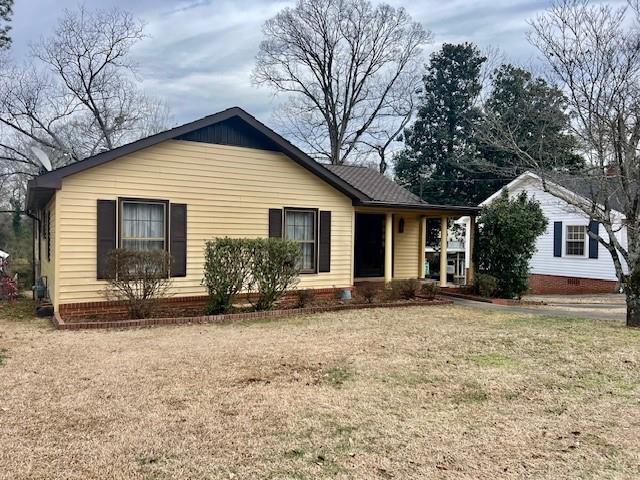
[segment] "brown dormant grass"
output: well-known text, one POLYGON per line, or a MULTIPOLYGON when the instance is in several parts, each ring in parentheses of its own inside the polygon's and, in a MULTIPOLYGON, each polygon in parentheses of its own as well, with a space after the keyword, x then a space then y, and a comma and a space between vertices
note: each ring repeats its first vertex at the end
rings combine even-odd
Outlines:
POLYGON ((640 332, 609 322, 544 318, 450 307, 418 307, 332 313, 306 317, 220 326, 183 326, 120 331, 58 332, 41 320, 13 320, 9 314, 0 315, 0 347, 4 359, 0 367, 0 479, 201 479, 433 478, 452 479, 538 478, 638 478, 640 462, 640 332))

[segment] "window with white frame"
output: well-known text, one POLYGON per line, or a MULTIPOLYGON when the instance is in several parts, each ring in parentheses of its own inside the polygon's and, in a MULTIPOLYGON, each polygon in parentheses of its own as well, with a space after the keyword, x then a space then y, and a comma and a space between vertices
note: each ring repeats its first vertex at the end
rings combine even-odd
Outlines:
POLYGON ((123 200, 121 203, 121 248, 140 251, 162 250, 166 250, 166 203, 137 200, 123 200))
POLYGON ((301 271, 305 273, 314 273, 316 268, 316 210, 292 209, 285 209, 285 239, 297 242, 300 246, 302 257, 301 271))
POLYGON ((582 225, 568 225, 566 233, 566 241, 565 252, 567 256, 585 256, 586 231, 586 226, 582 225))

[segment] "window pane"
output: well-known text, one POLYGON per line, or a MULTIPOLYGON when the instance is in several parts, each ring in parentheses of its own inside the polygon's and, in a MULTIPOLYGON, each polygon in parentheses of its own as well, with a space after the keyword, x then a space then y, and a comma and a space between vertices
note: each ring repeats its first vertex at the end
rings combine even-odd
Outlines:
POLYGON ((314 243, 302 243, 300 244, 302 255, 302 270, 314 270, 314 243))
POLYGON ((288 240, 305 241, 314 241, 314 212, 294 211, 288 211, 286 215, 286 236, 288 240))
POLYGON ((584 256, 585 251, 586 226, 568 226, 567 228, 566 255, 584 256))
POLYGON ((163 250, 164 248, 164 240, 150 240, 128 239, 122 239, 122 248, 130 250, 142 251, 163 250))
POLYGON ((131 202, 122 202, 122 218, 121 227, 122 247, 126 249, 137 250, 161 250, 165 248, 165 204, 155 203, 131 202))
POLYGON ((287 210, 285 213, 285 238, 291 240, 299 242, 302 256, 301 261, 302 270, 311 271, 315 270, 315 239, 316 231, 315 226, 316 216, 314 211, 305 211, 287 210))

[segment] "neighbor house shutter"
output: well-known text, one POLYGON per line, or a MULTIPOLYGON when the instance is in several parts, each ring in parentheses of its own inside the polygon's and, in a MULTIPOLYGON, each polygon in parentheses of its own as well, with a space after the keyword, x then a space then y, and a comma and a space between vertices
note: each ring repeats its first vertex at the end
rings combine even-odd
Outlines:
POLYGON ((554 257, 562 257, 562 222, 554 222, 554 257))
POLYGON ((282 238, 282 209, 269 209, 268 218, 269 223, 268 228, 269 238, 282 238))
POLYGON ((97 200, 97 279, 103 279, 107 276, 106 266, 107 254, 112 250, 116 248, 116 201, 112 200, 97 200))
MULTIPOLYGON (((598 252, 599 244, 598 240, 593 238, 589 235, 589 258, 596 259, 598 258, 598 252)), ((588 228, 590 232, 595 233, 593 234, 598 235, 599 231, 599 223, 595 221, 590 221, 588 228)))
POLYGON ((318 267, 319 272, 330 272, 331 250, 331 211, 320 211, 319 232, 319 263, 318 267))
POLYGON ((170 206, 170 252, 172 257, 171 274, 172 277, 186 277, 187 247, 187 205, 172 203, 170 206))

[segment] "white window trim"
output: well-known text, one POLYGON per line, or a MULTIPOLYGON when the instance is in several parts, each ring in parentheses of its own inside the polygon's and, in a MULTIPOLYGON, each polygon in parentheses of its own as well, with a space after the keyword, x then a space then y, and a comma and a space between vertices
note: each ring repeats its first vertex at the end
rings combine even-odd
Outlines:
MULTIPOLYGON (((564 234, 565 234, 563 243, 564 255, 566 257, 576 259, 588 258, 588 244, 587 240, 588 236, 588 226, 581 224, 566 224, 564 234), (569 241, 569 227, 580 227, 584 229, 583 244, 583 254, 581 255, 568 253, 567 248, 567 244, 569 241)), ((577 240, 572 240, 572 242, 577 242, 577 240)))
POLYGON ((303 274, 316 274, 318 270, 318 210, 311 208, 284 207, 283 230, 283 238, 286 240, 290 240, 287 236, 287 216, 289 212, 305 213, 309 213, 313 214, 313 226, 314 232, 313 237, 313 241, 305 241, 291 240, 297 243, 313 243, 313 260, 314 264, 312 269, 302 269, 300 273, 303 274))
POLYGON ((140 200, 135 200, 121 199, 121 206, 120 210, 121 214, 118 224, 119 231, 121 232, 119 240, 121 249, 124 241, 129 240, 156 241, 162 240, 163 244, 162 251, 168 251, 168 232, 167 209, 167 203, 165 202, 140 200), (163 237, 125 237, 123 224, 124 222, 124 208, 125 204, 163 205, 163 237))

